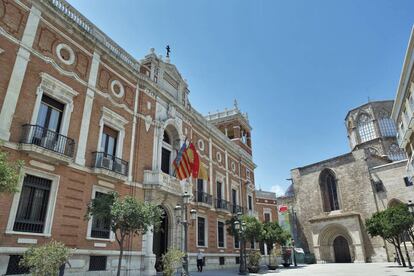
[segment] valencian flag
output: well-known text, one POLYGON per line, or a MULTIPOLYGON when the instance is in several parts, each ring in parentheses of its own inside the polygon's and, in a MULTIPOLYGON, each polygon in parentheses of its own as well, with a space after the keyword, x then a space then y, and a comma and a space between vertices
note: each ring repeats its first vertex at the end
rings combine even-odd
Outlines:
POLYGON ((190 143, 187 147, 185 141, 180 150, 177 154, 177 158, 173 161, 173 165, 175 169, 177 178, 181 180, 189 178, 191 176, 194 178, 198 178, 208 180, 208 175, 207 171, 203 165, 200 165, 200 159, 198 154, 195 148, 194 144, 190 143))

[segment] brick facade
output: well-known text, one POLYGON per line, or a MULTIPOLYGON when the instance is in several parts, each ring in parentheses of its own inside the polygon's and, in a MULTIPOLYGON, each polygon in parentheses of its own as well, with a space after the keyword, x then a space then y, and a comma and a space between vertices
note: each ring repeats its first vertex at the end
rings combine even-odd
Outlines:
MULTIPOLYGON (((32 244, 41 244, 55 238, 75 250, 67 273, 85 273, 88 269, 91 255, 107 256, 106 269, 109 273, 115 270, 118 247, 112 238, 106 239, 92 238, 90 232, 91 222, 84 219, 87 206, 96 191, 117 191, 121 196, 132 194, 140 200, 146 200, 160 205, 166 212, 168 227, 165 233, 168 247, 181 247, 182 229, 177 223, 174 209, 185 190, 193 195, 190 207, 207 219, 206 234, 208 243, 203 247, 197 247, 197 220, 189 225, 190 266, 194 269, 196 252, 202 248, 207 258, 207 266, 219 267, 219 257, 225 257, 225 266, 235 265, 235 258, 239 253, 232 237, 225 232, 225 247, 218 247, 217 223, 231 218, 234 204, 246 209, 249 194, 255 203, 254 176, 255 165, 251 157, 250 127, 246 116, 236 106, 230 115, 223 114, 220 118, 226 118, 226 124, 236 128, 241 125, 248 133, 249 142, 229 139, 220 129, 220 122, 202 116, 189 105, 187 84, 170 60, 162 60, 152 52, 140 63, 130 56, 65 1, 17 1, 5 0, 0 2, 0 103, 0 137, 4 143, 1 150, 9 152, 10 160, 24 160, 23 174, 52 180, 44 229, 39 233, 14 231, 13 224, 20 199, 20 193, 13 195, 0 195, 0 274, 5 274, 10 255, 20 254, 32 244), (203 191, 211 197, 211 202, 197 202, 197 184, 195 180, 180 182, 169 173, 162 173, 163 136, 166 131, 171 137, 171 157, 186 138, 194 143, 209 174, 203 191), (53 132, 53 140, 36 134, 41 103, 46 95, 64 105, 58 130, 53 132), (103 131, 106 126, 114 130, 117 136, 113 159, 108 160, 101 158, 103 131), (228 201, 227 208, 217 208, 217 181, 222 183, 222 200, 228 201), (233 189, 237 189, 237 200, 232 198, 233 189), (71 10, 74 20, 64 15, 71 10), (69 145, 73 138, 74 146, 69 145)), ((124 268, 133 271, 142 271, 146 276, 155 274, 154 266, 158 256, 153 250, 154 233, 150 232, 146 235, 130 238, 125 255, 124 268)))

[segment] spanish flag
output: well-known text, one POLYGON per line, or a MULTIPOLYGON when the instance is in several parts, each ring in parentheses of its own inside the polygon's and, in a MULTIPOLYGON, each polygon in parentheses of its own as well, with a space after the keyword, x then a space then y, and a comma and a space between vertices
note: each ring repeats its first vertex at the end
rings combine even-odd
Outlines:
POLYGON ((202 163, 200 166, 200 159, 197 151, 193 143, 191 143, 187 146, 183 145, 177 155, 177 158, 173 161, 173 165, 176 171, 176 175, 179 180, 183 180, 188 178, 191 176, 196 179, 198 178, 201 179, 208 180, 208 173, 206 169, 202 163))

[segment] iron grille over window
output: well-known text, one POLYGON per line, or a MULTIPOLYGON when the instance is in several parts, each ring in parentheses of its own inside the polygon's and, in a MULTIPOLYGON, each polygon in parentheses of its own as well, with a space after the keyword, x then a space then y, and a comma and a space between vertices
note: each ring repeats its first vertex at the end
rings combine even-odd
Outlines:
POLYGON ((219 263, 220 265, 224 265, 225 263, 225 257, 219 257, 219 263))
POLYGON ((27 273, 30 273, 29 268, 24 267, 19 265, 20 261, 22 258, 22 256, 20 255, 10 255, 10 256, 6 272, 6 275, 29 274, 27 273))
POLYGON ((198 217, 198 246, 205 246, 205 219, 201 217, 198 217))
POLYGON ((359 118, 358 123, 358 130, 361 142, 362 143, 376 138, 375 129, 374 124, 370 117, 366 114, 362 114, 359 118))
POLYGON ((270 214, 268 213, 266 213, 265 212, 264 217, 265 222, 270 222, 270 214))
POLYGON ((218 222, 218 247, 224 247, 224 223, 222 222, 218 222))
MULTIPOLYGON (((91 237, 96 238, 100 238, 109 239, 110 237, 110 220, 107 218, 99 218, 93 217, 92 221, 91 236, 91 237)), ((95 198, 98 198, 106 196, 106 194, 100 192, 96 192, 95 194, 95 198)))
POLYGON ((27 175, 24 179, 23 186, 22 186, 19 204, 13 230, 15 231, 24 232, 43 233, 46 219, 51 184, 52 180, 45 179, 30 175, 27 175))
POLYGON ((102 271, 106 270, 107 256, 90 256, 89 271, 102 271))

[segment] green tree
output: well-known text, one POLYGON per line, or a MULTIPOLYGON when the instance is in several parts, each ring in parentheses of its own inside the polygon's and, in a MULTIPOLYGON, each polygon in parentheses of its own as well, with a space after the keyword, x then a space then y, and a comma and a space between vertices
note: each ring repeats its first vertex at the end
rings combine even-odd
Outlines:
POLYGON ((242 215, 244 216, 241 216, 241 224, 244 224, 244 230, 241 235, 237 232, 234 226, 234 222, 237 220, 236 217, 232 217, 231 219, 226 221, 227 226, 228 225, 227 229, 227 233, 230 235, 235 237, 239 239, 243 239, 243 242, 250 241, 261 241, 260 238, 262 237, 263 225, 256 217, 246 215, 242 215))
POLYGON ((23 161, 18 161, 13 164, 8 159, 8 154, 0 149, 0 194, 3 193, 14 193, 18 191, 18 188, 20 170, 23 165, 23 161))
POLYGON ((367 231, 372 237, 376 236, 380 236, 388 242, 394 245, 401 259, 403 265, 405 268, 406 264, 402 253, 401 246, 401 242, 405 242, 402 238, 404 234, 410 231, 414 223, 414 219, 408 210, 407 206, 404 204, 399 204, 397 205, 376 213, 370 218, 366 220, 366 225, 367 231))
POLYGON ((110 194, 98 197, 92 200, 88 206, 86 217, 88 220, 92 217, 109 221, 111 222, 110 227, 115 234, 116 241, 118 242, 120 250, 118 265, 117 274, 119 276, 121 272, 121 267, 124 248, 124 242, 127 236, 131 236, 144 234, 149 230, 151 226, 158 227, 161 222, 162 210, 157 206, 150 203, 142 202, 131 196, 125 196, 122 200, 117 193, 112 193, 110 194))
MULTIPOLYGON (((273 249, 273 244, 277 243, 278 244, 282 246, 286 244, 289 239, 290 241, 290 233, 281 228, 277 221, 273 222, 265 222, 263 225, 263 229, 261 233, 262 233, 260 239, 262 241, 266 244, 269 251, 270 253, 273 249)), ((269 260, 269 265, 271 261, 271 254, 268 254, 269 260)))
POLYGON ((36 276, 53 275, 57 275, 60 267, 65 264, 68 260, 70 256, 69 250, 63 243, 56 241, 52 240, 52 241, 41 246, 37 247, 32 247, 25 252, 22 259, 20 263, 21 265, 29 268, 32 275, 36 276))

